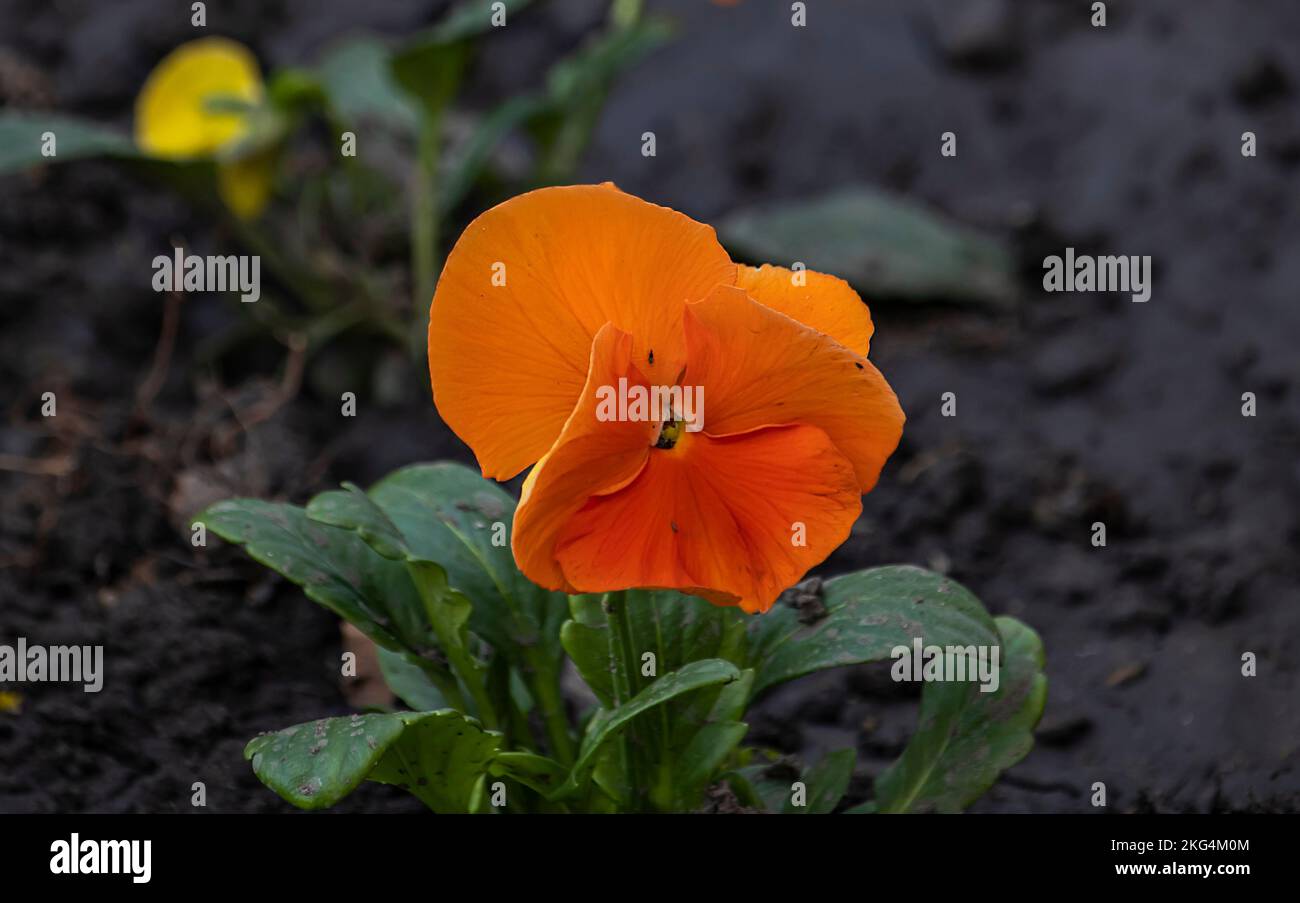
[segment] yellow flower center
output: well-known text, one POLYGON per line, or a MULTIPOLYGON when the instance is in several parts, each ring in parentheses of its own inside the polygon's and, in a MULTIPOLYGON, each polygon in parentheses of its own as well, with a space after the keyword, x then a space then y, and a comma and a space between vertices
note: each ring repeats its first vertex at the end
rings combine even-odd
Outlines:
POLYGON ((654 447, 661 449, 673 449, 684 432, 684 423, 680 420, 670 420, 664 422, 654 447))

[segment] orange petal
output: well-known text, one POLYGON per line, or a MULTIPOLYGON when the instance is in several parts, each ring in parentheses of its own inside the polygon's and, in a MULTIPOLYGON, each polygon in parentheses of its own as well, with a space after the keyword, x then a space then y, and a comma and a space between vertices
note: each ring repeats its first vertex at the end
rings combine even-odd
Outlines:
POLYGON ((704 433, 684 434, 673 449, 653 449, 642 471, 622 489, 592 498, 566 522, 553 552, 570 586, 581 592, 600 592, 635 587, 670 588, 701 595, 718 604, 737 604, 747 612, 767 611, 778 596, 845 540, 862 507, 853 466, 817 427, 797 425, 717 439, 704 433))
POLYGON ((642 470, 660 425, 652 422, 602 421, 597 417, 597 391, 604 386, 616 386, 619 378, 628 375, 631 382, 643 382, 632 363, 633 336, 608 324, 600 330, 592 344, 588 378, 554 448, 533 469, 525 481, 512 532, 512 548, 519 568, 530 580, 546 588, 572 591, 553 556, 556 535, 591 496, 622 487, 642 470))
POLYGON ((680 321, 684 304, 704 297, 717 283, 735 284, 735 267, 717 241, 713 229, 672 210, 645 202, 607 184, 548 188, 526 193, 488 210, 469 225, 449 255, 432 303, 428 336, 429 365, 435 401, 444 420, 474 451, 485 476, 506 480, 540 459, 556 440, 583 388, 593 336, 607 321, 634 336, 633 354, 649 379, 670 384, 685 360, 680 321))
POLYGON ((705 300, 689 305, 683 322, 690 362, 684 382, 705 387, 704 430, 714 436, 736 434, 775 424, 804 423, 819 427, 854 465, 862 492, 872 489, 887 458, 897 448, 905 418, 894 392, 871 362, 836 341, 752 300, 741 288, 719 286, 705 300))
POLYGON ((868 307, 848 283, 840 278, 808 270, 796 272, 782 267, 765 264, 758 268, 742 265, 738 267, 736 284, 760 303, 833 338, 840 344, 866 358, 874 328, 868 307))

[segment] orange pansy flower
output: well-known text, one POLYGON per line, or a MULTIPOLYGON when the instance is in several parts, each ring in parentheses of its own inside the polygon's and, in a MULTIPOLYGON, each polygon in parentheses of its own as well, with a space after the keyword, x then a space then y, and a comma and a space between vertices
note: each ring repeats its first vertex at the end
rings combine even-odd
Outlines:
POLYGON ((518 196, 482 214, 466 229, 449 256, 433 299, 428 336, 430 372, 436 404, 444 420, 474 451, 485 476, 508 480, 532 464, 515 517, 511 544, 522 572, 541 586, 573 593, 644 587, 677 589, 750 612, 761 611, 845 540, 886 460, 900 440, 904 417, 895 394, 866 357, 873 329, 868 309, 845 281, 819 273, 733 264, 709 226, 606 185, 546 188, 518 196), (611 418, 605 405, 615 386, 648 392, 670 386, 695 395, 703 420, 688 425, 675 405, 668 416, 611 418))

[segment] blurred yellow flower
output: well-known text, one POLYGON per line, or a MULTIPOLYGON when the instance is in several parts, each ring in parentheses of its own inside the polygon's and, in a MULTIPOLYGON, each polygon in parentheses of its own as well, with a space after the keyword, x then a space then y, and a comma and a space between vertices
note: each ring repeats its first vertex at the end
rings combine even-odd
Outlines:
MULTIPOLYGON (((207 159, 233 147, 250 133, 251 117, 247 109, 263 102, 264 87, 256 59, 246 46, 222 37, 207 37, 183 44, 172 51, 151 72, 137 98, 135 112, 135 140, 140 149, 151 156, 171 160, 207 159)), ((255 217, 264 207, 271 191, 272 163, 263 151, 246 158, 218 160, 219 190, 227 206, 241 218, 255 217)))
POLYGON ((218 164, 218 190, 226 206, 241 219, 249 220, 258 216, 265 207, 269 199, 274 173, 273 153, 263 151, 247 157, 218 164))

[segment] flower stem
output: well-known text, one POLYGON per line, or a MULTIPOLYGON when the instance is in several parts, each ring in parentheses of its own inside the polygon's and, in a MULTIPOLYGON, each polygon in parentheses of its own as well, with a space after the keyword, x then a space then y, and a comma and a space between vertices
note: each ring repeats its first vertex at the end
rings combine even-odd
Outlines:
MULTIPOLYGON (((625 591, 607 593, 603 605, 607 618, 612 657, 616 660, 614 669, 615 685, 615 705, 625 705, 636 693, 635 676, 639 662, 632 642, 632 632, 625 591)), ((628 725, 620 740, 624 770, 631 795, 627 803, 629 811, 644 811, 646 793, 645 746, 637 723, 639 719, 633 719, 628 725)))
POLYGON ((538 650, 531 650, 527 654, 533 669, 532 689, 542 716, 553 757, 563 765, 573 765, 576 755, 573 739, 570 733, 564 702, 559 688, 558 673, 554 663, 546 660, 545 655, 538 650))

